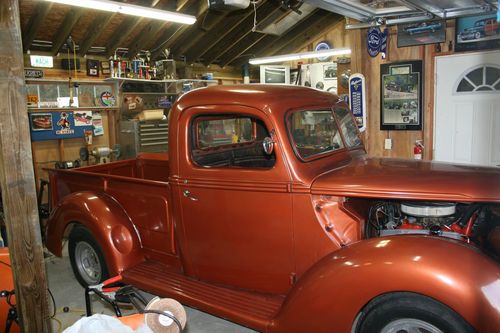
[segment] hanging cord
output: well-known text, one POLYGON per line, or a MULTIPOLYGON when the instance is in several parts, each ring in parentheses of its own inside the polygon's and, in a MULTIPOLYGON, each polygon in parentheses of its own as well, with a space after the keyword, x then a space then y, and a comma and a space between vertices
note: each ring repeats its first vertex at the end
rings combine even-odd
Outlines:
POLYGON ((256 10, 257 1, 253 1, 252 4, 253 4, 254 12, 254 24, 252 28, 252 32, 255 32, 256 31, 257 23, 257 8, 256 10))

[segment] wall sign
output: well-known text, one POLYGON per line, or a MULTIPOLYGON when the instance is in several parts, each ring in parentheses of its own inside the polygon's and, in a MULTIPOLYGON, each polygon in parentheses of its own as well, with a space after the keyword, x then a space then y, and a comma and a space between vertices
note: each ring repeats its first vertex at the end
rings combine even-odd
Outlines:
POLYGON ((40 79, 44 77, 44 73, 43 70, 31 69, 25 69, 24 72, 25 78, 28 79, 40 79))
MULTIPOLYGON (((315 51, 327 50, 331 49, 331 47, 329 43, 325 41, 322 41, 317 44, 315 48, 315 51)), ((317 59, 320 61, 326 61, 331 56, 328 56, 324 57, 318 57, 317 59)))
POLYGON ((361 74, 357 73, 353 74, 349 77, 349 103, 357 125, 360 131, 363 132, 366 128, 366 98, 365 77, 361 74))
POLYGON ((77 113, 78 119, 75 119, 75 115, 73 111, 63 111, 61 112, 56 111, 52 112, 46 112, 42 113, 38 112, 30 112, 29 115, 32 141, 42 141, 75 138, 83 138, 85 130, 93 130, 92 122, 86 121, 90 112, 90 119, 91 117, 91 111, 80 111, 77 113))
POLYGON ((376 27, 372 27, 368 30, 367 43, 367 48, 368 52, 371 57, 376 57, 380 53, 382 53, 382 57, 385 58, 387 51, 388 38, 389 32, 388 28, 385 28, 383 33, 378 26, 376 27))
POLYGON ((43 56, 31 55, 30 58, 30 62, 32 67, 38 67, 53 68, 53 57, 51 56, 43 56))
POLYGON ((423 121, 422 112, 422 94, 423 90, 422 61, 410 61, 381 65, 381 117, 380 130, 421 130, 423 121))

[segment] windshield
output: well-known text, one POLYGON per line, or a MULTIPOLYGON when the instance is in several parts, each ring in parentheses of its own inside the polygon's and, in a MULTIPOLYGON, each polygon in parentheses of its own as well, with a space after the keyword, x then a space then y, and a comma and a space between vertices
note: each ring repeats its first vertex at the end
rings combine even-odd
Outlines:
POLYGON ((297 152, 302 158, 306 159, 312 156, 331 152, 345 147, 344 146, 337 125, 334 119, 333 113, 329 110, 322 110, 320 111, 303 111, 295 112, 291 114, 289 127, 295 146, 297 152))
POLYGON ((288 126, 295 150, 301 159, 308 159, 345 148, 352 148, 362 144, 357 127, 349 110, 345 108, 337 108, 334 113, 330 110, 315 110, 299 111, 291 113, 288 119, 288 126), (342 138, 341 132, 344 137, 345 143, 342 138), (337 119, 335 122, 334 114, 337 119))
POLYGON ((362 142, 359 136, 359 132, 350 111, 346 108, 339 107, 335 109, 335 115, 340 126, 341 131, 344 137, 345 143, 349 148, 353 148, 362 144, 362 142))

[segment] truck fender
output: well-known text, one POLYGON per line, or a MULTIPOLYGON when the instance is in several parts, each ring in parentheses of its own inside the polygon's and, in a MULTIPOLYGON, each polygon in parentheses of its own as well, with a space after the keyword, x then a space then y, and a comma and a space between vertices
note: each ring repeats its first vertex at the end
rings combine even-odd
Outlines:
POLYGON ((478 331, 483 333, 496 331, 500 325, 500 269, 495 262, 472 246, 463 242, 439 237, 407 235, 368 239, 355 243, 332 253, 323 258, 303 275, 287 296, 281 309, 269 326, 269 332, 325 332, 350 333, 356 318, 366 304, 378 296, 393 292, 412 292, 430 297, 451 308, 478 331))
POLYGON ((142 252, 139 234, 126 212, 117 201, 105 193, 83 191, 70 194, 63 198, 52 212, 47 224, 46 237, 47 248, 57 256, 62 256, 62 239, 69 234, 70 228, 76 224, 84 225, 92 234, 101 248, 110 274, 115 275, 132 266, 144 260, 142 252))

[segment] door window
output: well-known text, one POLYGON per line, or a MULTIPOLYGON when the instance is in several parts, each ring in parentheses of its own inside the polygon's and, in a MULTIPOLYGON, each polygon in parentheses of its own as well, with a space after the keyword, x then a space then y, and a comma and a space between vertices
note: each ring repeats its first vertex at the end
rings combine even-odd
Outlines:
POLYGON ((483 92, 500 91, 500 68, 495 66, 487 65, 482 65, 482 66, 474 68, 466 73, 460 78, 456 87, 455 92, 459 94, 463 93, 478 92, 483 92))
POLYGON ((269 137, 269 132, 263 122, 259 119, 250 116, 230 115, 214 115, 210 116, 196 117, 192 123, 191 157, 195 164, 205 167, 236 167, 259 168, 269 168, 275 165, 275 157, 274 153, 269 155, 264 152, 262 143, 265 137, 269 137))

